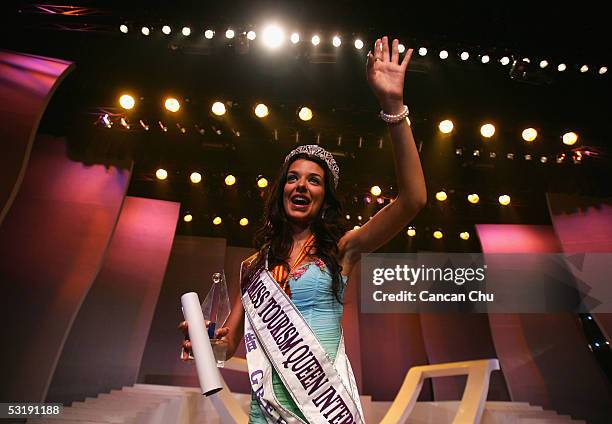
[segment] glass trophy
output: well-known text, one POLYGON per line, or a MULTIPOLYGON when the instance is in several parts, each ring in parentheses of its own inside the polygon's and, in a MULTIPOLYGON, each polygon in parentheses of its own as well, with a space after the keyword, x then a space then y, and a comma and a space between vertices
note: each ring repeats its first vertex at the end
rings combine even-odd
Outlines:
POLYGON ((218 367, 222 368, 226 359, 227 347, 227 342, 221 340, 215 337, 215 333, 216 329, 223 327, 230 313, 230 304, 226 282, 224 272, 222 273, 216 273, 212 274, 212 285, 205 299, 201 305, 204 319, 210 322, 208 329, 208 334, 216 361, 218 367))

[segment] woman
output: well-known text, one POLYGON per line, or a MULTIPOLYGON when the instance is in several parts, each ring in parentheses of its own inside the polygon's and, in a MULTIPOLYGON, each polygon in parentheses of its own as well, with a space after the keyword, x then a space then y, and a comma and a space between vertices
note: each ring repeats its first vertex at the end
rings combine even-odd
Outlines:
MULTIPOLYGON (((241 269, 242 298, 236 299, 225 327, 218 329, 215 335, 227 341, 227 355, 231 358, 244 335, 253 394, 249 423, 283 422, 288 423, 313 422, 363 422, 363 416, 350 365, 345 355, 340 325, 344 287, 352 270, 358 263, 361 254, 373 251, 391 239, 411 221, 426 202, 426 190, 420 162, 403 101, 404 77, 412 53, 409 49, 403 59, 399 61, 398 40, 393 40, 390 50, 387 37, 376 40, 374 52, 369 52, 367 59, 367 80, 381 107, 380 117, 387 122, 393 144, 398 193, 396 200, 386 206, 361 227, 342 234, 340 223, 340 206, 334 195, 340 172, 333 156, 318 146, 301 146, 287 155, 283 168, 266 204, 264 227, 258 231, 258 253, 245 261, 241 269)), ((185 341, 184 348, 189 351, 191 342, 185 341)), ((186 332, 187 325, 184 321, 180 327, 186 332)))

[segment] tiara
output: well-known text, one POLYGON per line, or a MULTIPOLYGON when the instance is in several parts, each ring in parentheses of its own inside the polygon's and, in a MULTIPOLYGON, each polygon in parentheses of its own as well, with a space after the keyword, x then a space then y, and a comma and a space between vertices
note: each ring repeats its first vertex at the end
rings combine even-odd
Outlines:
POLYGON ((325 162, 328 168, 332 175, 334 187, 337 187, 339 178, 339 174, 340 170, 332 154, 321 147, 317 145, 302 145, 293 150, 287 155, 285 159, 285 164, 293 157, 299 154, 305 154, 317 157, 325 162))

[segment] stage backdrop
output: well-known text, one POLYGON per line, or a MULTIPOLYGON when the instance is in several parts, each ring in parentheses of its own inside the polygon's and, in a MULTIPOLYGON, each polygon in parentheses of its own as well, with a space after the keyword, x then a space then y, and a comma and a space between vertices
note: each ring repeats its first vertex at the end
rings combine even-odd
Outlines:
MULTIPOLYGON (((489 318, 494 345, 513 401, 524 401, 595 423, 607 423, 612 405, 609 383, 589 350, 577 316, 569 313, 553 314, 490 314, 489 318)), ((477 225, 476 227, 484 253, 552 253, 562 251, 551 226, 507 225, 477 225)))
POLYGON ((43 401, 74 318, 102 265, 106 250, 114 230, 129 181, 131 170, 127 163, 124 169, 100 165, 86 166, 67 159, 65 139, 38 135, 33 148, 29 165, 19 192, 0 228, 0 290, 2 297, 0 338, 3 342, 0 361, 5 369, 0 386, 0 401, 43 401))

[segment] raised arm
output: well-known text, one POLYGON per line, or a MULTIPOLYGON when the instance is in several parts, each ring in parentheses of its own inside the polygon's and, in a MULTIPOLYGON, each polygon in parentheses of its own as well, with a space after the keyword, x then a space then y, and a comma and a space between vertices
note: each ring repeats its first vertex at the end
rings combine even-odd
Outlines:
MULTIPOLYGON (((393 147, 395 172, 397 179, 398 195, 396 199, 381 210, 361 227, 346 233, 340 241, 339 246, 343 273, 348 274, 355 263, 359 260, 360 254, 373 251, 389 241, 411 221, 426 203, 427 199, 425 183, 420 161, 410 126, 407 119, 395 124, 388 124, 393 147)), ((367 80, 384 113, 394 115, 402 113, 404 106, 404 78, 412 53, 412 48, 407 51, 402 61, 399 61, 398 40, 394 39, 390 51, 387 36, 376 40, 374 53, 369 51, 367 61, 367 80)))

